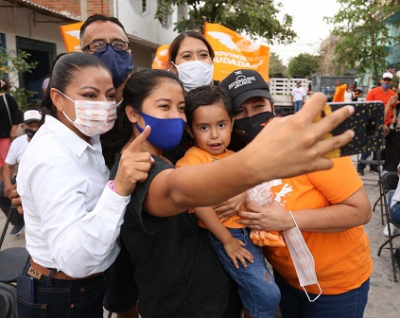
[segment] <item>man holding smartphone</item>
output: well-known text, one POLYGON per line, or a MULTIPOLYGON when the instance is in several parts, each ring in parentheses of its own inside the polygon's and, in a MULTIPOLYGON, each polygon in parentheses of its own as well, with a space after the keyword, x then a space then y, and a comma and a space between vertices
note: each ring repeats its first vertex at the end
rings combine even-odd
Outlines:
MULTIPOLYGON (((384 115, 384 125, 389 126, 396 118, 396 109, 395 109, 398 98, 397 93, 393 92, 391 88, 393 81, 393 73, 387 72, 383 74, 381 81, 381 85, 374 88, 369 91, 366 97, 366 101, 381 101, 385 104, 384 115)), ((364 170, 367 164, 361 163, 357 163, 357 170, 359 175, 364 175, 364 170)), ((370 165, 370 170, 374 172, 379 172, 377 165, 370 165)), ((366 160, 370 155, 370 153, 363 153, 361 156, 361 160, 366 160)), ((375 151, 373 154, 373 160, 377 160, 377 155, 375 151)))

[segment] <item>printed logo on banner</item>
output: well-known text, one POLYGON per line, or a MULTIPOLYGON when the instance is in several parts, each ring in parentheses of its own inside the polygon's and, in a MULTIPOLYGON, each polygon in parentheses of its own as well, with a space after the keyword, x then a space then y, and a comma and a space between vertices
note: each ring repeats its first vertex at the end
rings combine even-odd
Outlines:
MULTIPOLYGON (((215 53, 214 61, 214 70, 213 79, 219 81, 223 80, 230 73, 238 69, 253 69, 260 73, 264 80, 267 82, 269 81, 268 71, 269 63, 269 54, 270 50, 267 45, 254 43, 248 39, 233 31, 219 24, 211 23, 205 23, 204 30, 204 35, 210 43, 215 53)), ((236 82, 238 86, 248 84, 245 80, 236 82)))

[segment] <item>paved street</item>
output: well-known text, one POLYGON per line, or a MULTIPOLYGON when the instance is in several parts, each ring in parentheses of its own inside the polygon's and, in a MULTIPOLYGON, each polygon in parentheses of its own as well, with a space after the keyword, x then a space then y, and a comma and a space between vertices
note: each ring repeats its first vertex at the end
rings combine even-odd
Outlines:
MULTIPOLYGON (((374 213, 371 222, 365 228, 370 240, 371 247, 371 251, 374 261, 374 267, 371 279, 371 289, 369 295, 369 300, 364 318, 396 318, 400 317, 399 309, 400 291, 400 283, 394 283, 392 273, 390 255, 388 250, 384 250, 379 258, 377 252, 380 245, 386 240, 382 233, 383 228, 381 221, 380 209, 379 205, 374 213)), ((372 205, 379 196, 379 190, 377 186, 378 174, 370 172, 368 166, 365 170, 365 174, 362 178, 372 205)), ((6 248, 16 246, 23 246, 25 242, 24 235, 17 237, 11 237, 7 234, 3 247, 6 248)), ((0 228, 4 227, 5 218, 3 214, 0 215, 0 228)), ((395 246, 400 246, 400 236, 395 242, 395 246)), ((398 278, 400 282, 400 270, 397 270, 398 278)), ((107 317, 106 312, 104 317, 107 317)))

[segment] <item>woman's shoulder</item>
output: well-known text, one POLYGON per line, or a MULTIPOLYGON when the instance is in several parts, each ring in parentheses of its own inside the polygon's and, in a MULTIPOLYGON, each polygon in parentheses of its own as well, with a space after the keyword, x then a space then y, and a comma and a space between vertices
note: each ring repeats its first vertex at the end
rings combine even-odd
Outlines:
POLYGON ((42 162, 46 163, 50 165, 54 162, 66 162, 72 165, 72 161, 71 159, 73 155, 66 145, 60 141, 56 133, 48 129, 44 126, 42 126, 29 143, 25 151, 24 155, 29 157, 33 160, 37 162, 42 162))

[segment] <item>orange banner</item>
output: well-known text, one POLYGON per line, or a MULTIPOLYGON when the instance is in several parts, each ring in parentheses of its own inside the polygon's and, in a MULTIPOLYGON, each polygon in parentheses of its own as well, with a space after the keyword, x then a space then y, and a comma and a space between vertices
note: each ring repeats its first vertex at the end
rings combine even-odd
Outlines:
POLYGON ((167 70, 168 66, 167 64, 169 60, 168 52, 170 44, 166 44, 159 47, 158 48, 156 52, 155 57, 152 64, 152 69, 156 69, 167 70))
POLYGON ((77 23, 59 26, 62 34, 66 49, 67 52, 78 51, 80 51, 80 27, 82 26, 83 22, 79 22, 77 23))
POLYGON ((221 25, 212 23, 205 23, 204 30, 204 34, 208 41, 209 41, 215 52, 214 65, 214 74, 213 79, 219 81, 223 80, 230 73, 238 69, 253 69, 259 72, 267 83, 269 80, 269 75, 268 71, 269 67, 269 57, 270 49, 267 45, 253 43, 253 42, 231 30, 221 25))

